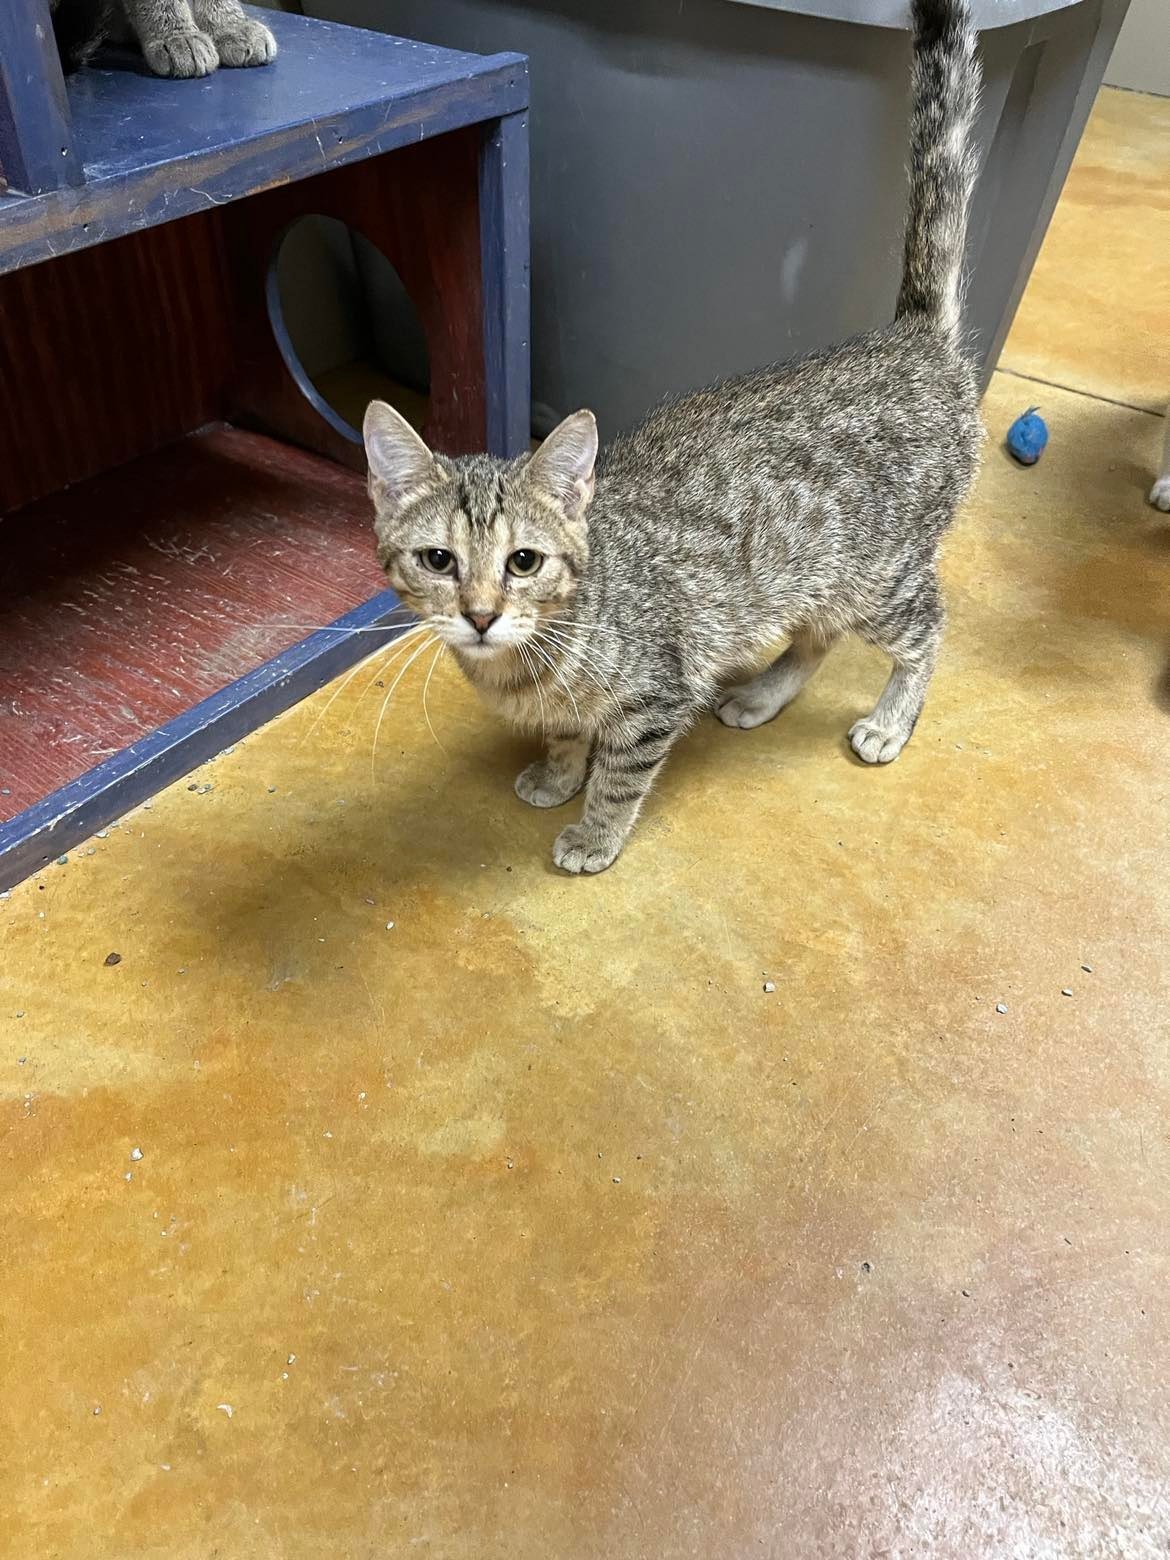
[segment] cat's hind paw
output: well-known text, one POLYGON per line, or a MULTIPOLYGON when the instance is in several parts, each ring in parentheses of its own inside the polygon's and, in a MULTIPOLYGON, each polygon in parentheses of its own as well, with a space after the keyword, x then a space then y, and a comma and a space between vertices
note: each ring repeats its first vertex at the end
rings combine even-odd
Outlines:
POLYGON ((265 25, 250 19, 243 19, 239 25, 216 35, 215 42, 220 63, 226 67, 247 67, 268 64, 277 56, 277 45, 274 36, 265 25))
POLYGON ((211 37, 200 31, 174 33, 144 42, 142 46, 145 59, 151 71, 158 76, 187 79, 203 77, 214 71, 220 63, 220 56, 211 37))
POLYGON ((557 807, 568 801, 581 790, 585 776, 568 773, 562 768, 547 761, 539 761, 530 765, 520 773, 515 782, 515 793, 531 806, 545 809, 557 807))
POLYGON ((1170 475, 1163 475, 1155 482, 1149 494, 1149 503, 1162 512, 1170 512, 1170 475))

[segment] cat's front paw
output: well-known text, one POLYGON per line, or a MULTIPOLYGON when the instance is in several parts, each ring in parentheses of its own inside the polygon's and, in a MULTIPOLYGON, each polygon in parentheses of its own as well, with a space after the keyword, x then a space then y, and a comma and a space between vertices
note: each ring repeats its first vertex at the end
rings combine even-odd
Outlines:
POLYGON ((568 801, 579 792, 584 782, 584 777, 568 773, 562 768, 545 761, 538 761, 531 764, 517 776, 514 787, 517 795, 524 801, 537 808, 554 808, 568 801))
POLYGON ((849 742, 856 756, 866 764, 887 764, 897 758, 911 735, 913 727, 905 730, 886 728, 877 724, 871 718, 857 721, 849 731, 849 742))
POLYGON ((1157 509, 1164 512, 1170 512, 1170 476, 1162 476, 1154 484, 1149 495, 1149 502, 1157 509))
POLYGON ((622 848, 623 840, 582 822, 567 826, 560 834, 554 844, 553 857, 555 865, 569 874, 594 874, 604 871, 616 860, 622 848))
POLYGON ((206 76, 216 69, 220 61, 216 46, 211 37, 200 31, 174 33, 142 43, 143 54, 151 71, 158 76, 187 79, 206 76))
POLYGON ((277 45, 274 36, 265 25, 250 19, 243 19, 238 26, 234 26, 231 30, 217 33, 215 40, 220 63, 227 67, 244 67, 268 64, 277 56, 277 45))

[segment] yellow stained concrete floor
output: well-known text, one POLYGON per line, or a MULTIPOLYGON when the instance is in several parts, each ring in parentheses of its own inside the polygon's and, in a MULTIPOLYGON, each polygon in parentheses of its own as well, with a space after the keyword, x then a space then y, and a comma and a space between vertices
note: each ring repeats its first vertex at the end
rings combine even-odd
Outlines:
MULTIPOLYGON (((1166 1243, 1170 1172, 1170 710, 1170 528, 1143 500, 1162 431, 1158 417, 1052 387, 1043 391, 1053 442, 1037 469, 1012 467, 995 442, 1028 397, 1003 373, 989 391, 987 465, 945 562, 952 621, 944 662, 914 743, 888 771, 851 763, 842 736, 885 675, 866 649, 842 649, 782 720, 749 734, 706 723, 677 754, 638 834, 614 871, 593 881, 555 876, 548 851, 561 819, 522 807, 510 784, 528 749, 495 727, 452 673, 437 671, 424 721, 417 679, 398 689, 371 775, 371 738, 382 693, 361 675, 331 705, 312 699, 0 903, 0 1081, 3 1089, 2 1510, 11 1557, 436 1557, 446 1560, 663 1560, 749 1556, 1155 1556, 1170 1534, 1170 1261, 1166 1243)), ((1113 338, 1118 399, 1144 400, 1156 376, 1125 309, 1081 321, 1084 339, 1113 338)), ((1154 265, 1144 219, 1115 261, 1154 265)), ((1101 259, 1073 244, 1068 262, 1082 279, 1101 259)))

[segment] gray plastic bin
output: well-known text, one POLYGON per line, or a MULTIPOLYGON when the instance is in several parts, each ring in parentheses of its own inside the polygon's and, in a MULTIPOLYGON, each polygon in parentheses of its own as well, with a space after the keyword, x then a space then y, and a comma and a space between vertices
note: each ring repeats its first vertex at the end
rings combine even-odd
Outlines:
MULTIPOLYGON (((889 321, 897 287, 906 193, 909 7, 896 0, 304 0, 312 14, 474 51, 517 50, 531 57, 534 424, 540 430, 558 415, 588 404, 610 434, 640 417, 661 395, 814 349, 889 321)), ((971 220, 969 320, 987 375, 994 365, 1101 79, 1129 0, 971 0, 984 63, 983 168, 971 220)))

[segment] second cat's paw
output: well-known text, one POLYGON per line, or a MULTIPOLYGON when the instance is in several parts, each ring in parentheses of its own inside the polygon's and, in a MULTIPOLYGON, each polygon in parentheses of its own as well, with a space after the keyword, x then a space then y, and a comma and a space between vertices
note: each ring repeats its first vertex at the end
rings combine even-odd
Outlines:
POLYGON ((274 36, 265 25, 250 19, 243 19, 238 26, 233 26, 231 30, 218 33, 215 40, 220 63, 228 67, 244 67, 268 64, 277 56, 277 45, 274 36))
POLYGON ((1170 476, 1162 476, 1154 484, 1149 495, 1149 502, 1156 508, 1164 512, 1170 512, 1170 476))
POLYGON ((568 825, 560 834, 554 844, 553 859, 556 866, 569 874, 595 874, 605 870, 615 861, 620 853, 623 841, 583 823, 568 825))
POLYGON ((187 79, 206 76, 216 69, 220 61, 216 46, 211 37, 199 31, 174 33, 144 42, 142 46, 144 56, 151 71, 158 76, 187 79))

